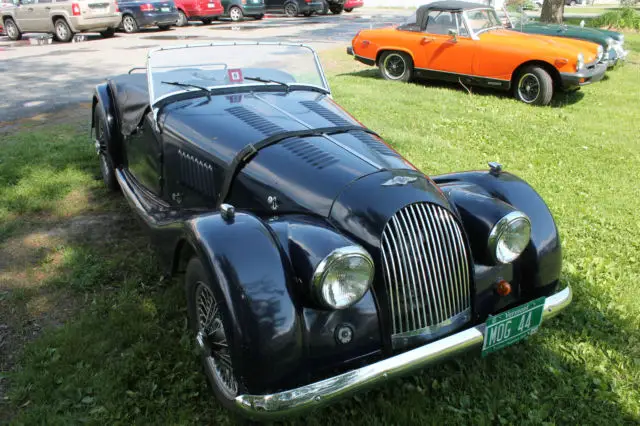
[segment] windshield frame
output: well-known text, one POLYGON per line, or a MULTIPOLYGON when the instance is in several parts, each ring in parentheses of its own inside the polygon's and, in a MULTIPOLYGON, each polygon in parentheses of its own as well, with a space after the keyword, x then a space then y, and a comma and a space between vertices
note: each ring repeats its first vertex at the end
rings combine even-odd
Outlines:
POLYGON ((497 15, 495 8, 488 6, 484 7, 480 7, 471 9, 467 9, 463 10, 463 17, 468 30, 471 35, 472 33, 472 38, 479 39, 479 35, 483 33, 491 30, 500 29, 505 29, 501 22, 499 17, 497 15), (499 25, 481 29, 477 32, 473 30, 472 26, 470 24, 468 16, 468 12, 478 11, 479 10, 487 10, 493 13, 499 25))
MULTIPOLYGON (((189 92, 196 92, 195 90, 186 88, 162 95, 156 99, 155 97, 152 76, 152 70, 150 58, 156 52, 191 48, 214 47, 245 46, 255 46, 260 45, 269 46, 300 47, 308 49, 312 53, 315 63, 316 69, 321 78, 322 86, 302 83, 294 83, 290 84, 290 89, 293 90, 307 87, 313 90, 322 92, 330 96, 331 91, 323 69, 322 65, 316 52, 311 46, 305 44, 295 43, 267 42, 228 42, 214 43, 203 43, 168 46, 155 48, 148 51, 146 61, 146 68, 149 97, 149 103, 154 113, 154 119, 157 118, 158 104, 166 104, 170 98, 182 95, 189 92)), ((235 89, 239 92, 250 90, 255 90, 256 87, 279 86, 279 84, 273 83, 263 83, 258 81, 239 85, 237 84, 216 86, 209 89, 210 95, 216 95, 217 90, 223 93, 230 93, 230 89, 235 89)))

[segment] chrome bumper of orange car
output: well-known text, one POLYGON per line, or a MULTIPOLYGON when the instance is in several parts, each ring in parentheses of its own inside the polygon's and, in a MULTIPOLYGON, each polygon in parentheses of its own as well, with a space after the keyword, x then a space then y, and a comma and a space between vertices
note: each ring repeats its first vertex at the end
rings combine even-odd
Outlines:
MULTIPOLYGON (((269 395, 241 395, 235 398, 236 407, 247 416, 257 419, 267 420, 301 412, 308 409, 314 408, 374 385, 378 385, 390 379, 402 376, 472 349, 483 347, 485 324, 481 324, 428 344, 361 368, 353 370, 331 378, 297 388, 269 395)), ((572 289, 569 287, 547 298, 544 306, 543 321, 552 318, 568 306, 572 299, 572 289)))

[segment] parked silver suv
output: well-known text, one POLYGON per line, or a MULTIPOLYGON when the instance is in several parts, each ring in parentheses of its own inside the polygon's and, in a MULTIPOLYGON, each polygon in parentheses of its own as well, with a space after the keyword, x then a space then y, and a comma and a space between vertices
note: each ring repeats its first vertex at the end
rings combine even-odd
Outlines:
POLYGON ((1 17, 6 35, 13 40, 20 40, 23 33, 38 32, 53 33, 55 40, 66 42, 72 40, 74 34, 80 32, 98 32, 104 37, 112 37, 121 21, 121 14, 115 0, 14 0, 14 7, 0 9, 1 17))

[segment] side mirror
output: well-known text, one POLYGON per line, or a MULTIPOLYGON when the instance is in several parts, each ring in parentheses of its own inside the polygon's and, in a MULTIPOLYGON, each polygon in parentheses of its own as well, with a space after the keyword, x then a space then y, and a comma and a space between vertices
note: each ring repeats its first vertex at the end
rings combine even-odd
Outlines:
POLYGON ((457 31, 453 29, 449 29, 448 32, 449 36, 451 36, 453 42, 457 42, 457 35, 458 35, 457 31))

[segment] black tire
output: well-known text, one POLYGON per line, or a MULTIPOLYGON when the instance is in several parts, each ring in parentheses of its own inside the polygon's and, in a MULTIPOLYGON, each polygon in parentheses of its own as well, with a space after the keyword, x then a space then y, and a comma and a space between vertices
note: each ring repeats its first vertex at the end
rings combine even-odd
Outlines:
POLYGON ((229 16, 233 22, 238 22, 240 21, 245 17, 241 8, 237 6, 232 6, 229 10, 229 16))
POLYGON ((345 8, 344 11, 348 13, 352 12, 354 9, 352 8, 345 8))
POLYGON ((185 13, 181 10, 178 10, 178 14, 179 16, 177 21, 176 24, 177 27, 182 27, 187 25, 188 23, 188 18, 187 18, 185 13))
POLYGON ((203 18, 202 21, 203 25, 207 25, 211 24, 212 20, 211 18, 203 18))
POLYGON ((299 9, 297 4, 293 2, 289 2, 284 5, 284 12, 286 16, 291 17, 296 17, 299 13, 299 9))
POLYGON ((4 33, 8 36, 10 40, 17 41, 22 39, 22 34, 12 18, 6 18, 4 21, 4 33))
POLYGON ((332 13, 338 15, 342 13, 344 9, 343 5, 330 5, 329 8, 332 13))
POLYGON ((158 25, 159 30, 162 31, 166 31, 170 29, 171 27, 171 25, 158 25))
POLYGON ((215 345, 216 340, 222 343, 222 337, 229 348, 231 346, 227 338, 230 334, 229 314, 220 289, 210 281, 203 265, 198 257, 193 257, 187 264, 185 276, 185 287, 190 328, 201 351, 201 361, 211 387, 219 402, 226 408, 233 411, 237 409, 234 402, 234 397, 241 394, 244 390, 241 382, 236 379, 233 373, 233 362, 228 349, 212 350, 211 346, 215 345), (202 317, 203 312, 200 306, 207 305, 208 297, 213 299, 207 310, 205 322, 202 317), (226 369, 220 359, 226 359, 231 368, 226 369), (230 383, 235 383, 235 389, 227 385, 230 383), (202 327, 203 322, 210 325, 206 327, 202 327))
POLYGON ((128 14, 123 16, 122 21, 122 27, 125 32, 131 34, 131 33, 135 33, 139 31, 139 27, 135 18, 131 15, 128 14))
POLYGON ((110 38, 114 36, 115 34, 115 28, 108 28, 107 30, 100 32, 100 35, 104 38, 110 38))
POLYGON ((98 153, 102 178, 105 185, 109 191, 118 191, 119 187, 116 177, 114 163, 108 151, 109 141, 108 139, 111 134, 106 126, 108 125, 105 112, 100 104, 95 106, 94 115, 94 124, 95 146, 98 153))
POLYGON ((261 15, 255 15, 254 18, 256 20, 262 20, 264 18, 264 14, 259 14, 261 15))
POLYGON ((533 105, 545 106, 550 104, 553 94, 553 80, 547 71, 541 67, 534 65, 524 67, 524 68, 516 74, 513 83, 514 97, 522 102, 533 105))
POLYGON ((68 42, 72 40, 74 34, 65 19, 59 17, 54 23, 54 37, 57 41, 64 42, 68 42))
POLYGON ((414 72, 414 65, 411 57, 407 53, 396 51, 385 51, 380 57, 378 64, 382 77, 387 80, 395 81, 408 82, 412 80, 414 72))

